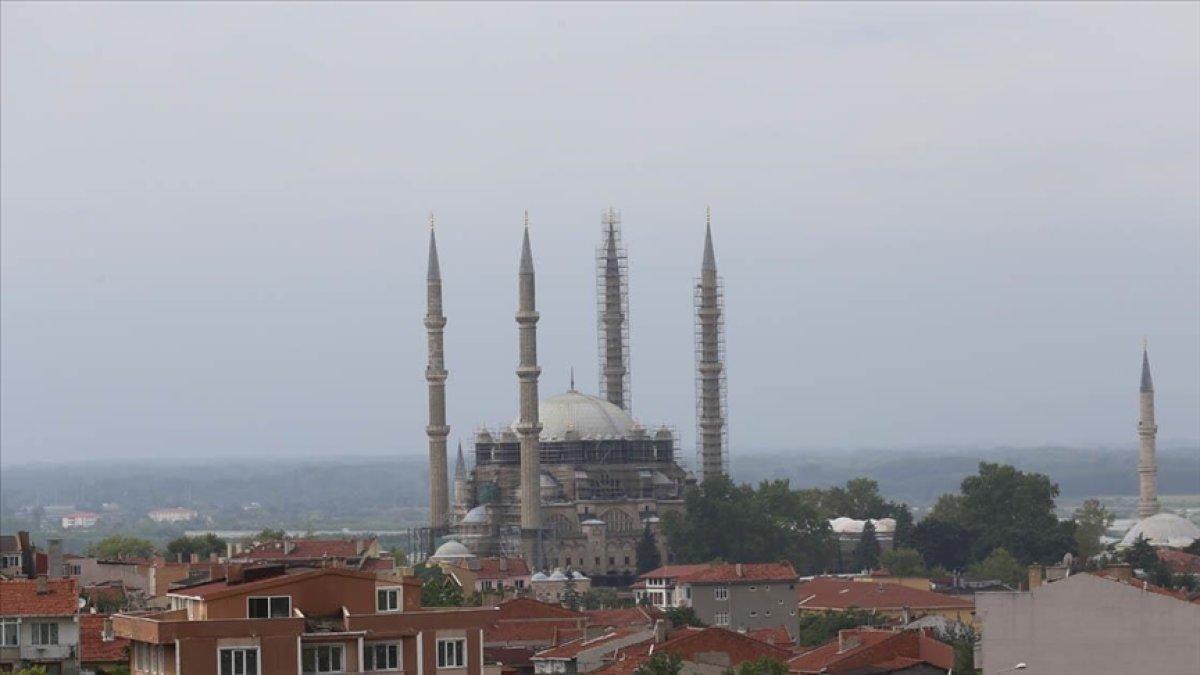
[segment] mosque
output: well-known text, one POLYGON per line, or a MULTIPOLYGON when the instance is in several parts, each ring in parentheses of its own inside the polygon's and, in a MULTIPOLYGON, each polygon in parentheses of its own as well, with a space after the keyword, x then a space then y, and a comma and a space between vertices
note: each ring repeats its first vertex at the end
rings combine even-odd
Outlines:
POLYGON ((470 468, 459 443, 452 505, 448 494, 444 356, 441 275, 434 230, 430 231, 427 285, 428 386, 431 499, 427 551, 439 544, 480 557, 521 556, 535 569, 561 568, 581 572, 599 583, 629 583, 637 571, 637 546, 648 531, 654 539, 662 561, 670 559, 658 525, 667 513, 682 512, 685 486, 727 472, 728 450, 724 369, 723 294, 711 238, 711 219, 707 221, 700 274, 694 286, 697 408, 698 476, 680 466, 678 435, 669 425, 643 426, 631 413, 627 256, 621 243, 619 215, 610 207, 602 217, 602 236, 596 254, 597 320, 600 384, 598 397, 576 390, 573 376, 568 391, 539 400, 534 258, 527 217, 518 268, 518 414, 511 424, 499 429, 480 429, 475 435, 470 468))

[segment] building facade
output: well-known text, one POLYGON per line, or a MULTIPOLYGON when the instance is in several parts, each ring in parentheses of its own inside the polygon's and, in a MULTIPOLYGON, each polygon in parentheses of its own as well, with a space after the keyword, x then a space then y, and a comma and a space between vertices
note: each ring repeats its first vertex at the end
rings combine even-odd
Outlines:
POLYGON ((73 675, 79 672, 79 596, 75 581, 70 579, 48 579, 43 575, 35 580, 0 581, 0 671, 9 671, 33 667, 43 667, 49 675, 73 675))

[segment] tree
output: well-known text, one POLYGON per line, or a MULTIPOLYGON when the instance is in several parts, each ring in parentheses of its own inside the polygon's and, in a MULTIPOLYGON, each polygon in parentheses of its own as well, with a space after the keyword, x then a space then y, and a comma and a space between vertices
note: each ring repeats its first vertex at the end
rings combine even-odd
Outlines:
POLYGON ((194 537, 182 536, 168 542, 167 551, 171 556, 176 558, 180 555, 189 556, 194 553, 205 559, 214 553, 219 555, 225 552, 226 548, 225 541, 221 539, 211 532, 201 536, 194 537))
POLYGON ((1200 555, 1200 537, 1186 547, 1182 549, 1185 553, 1187 553, 1194 555, 1200 555))
POLYGON ((1159 559, 1157 553, 1151 544, 1142 536, 1140 535, 1135 541, 1124 553, 1124 561, 1130 565, 1132 569, 1151 570, 1159 564, 1159 559))
POLYGON ((808 613, 801 616, 798 623, 797 643, 802 646, 816 646, 824 644, 837 636, 840 630, 864 626, 881 625, 883 621, 882 616, 873 616, 865 610, 853 608, 844 611, 827 610, 820 612, 808 613))
POLYGON ((583 593, 581 597, 581 607, 586 610, 608 609, 633 606, 633 602, 628 599, 623 599, 618 596, 615 590, 605 587, 593 587, 583 593))
POLYGON ((899 548, 883 552, 880 558, 880 563, 882 567, 886 568, 891 575, 899 577, 917 576, 923 574, 925 571, 921 555, 917 550, 909 548, 899 548))
POLYGON ((682 670, 682 660, 677 655, 660 652, 655 654, 634 671, 635 675, 678 675, 682 670))
POLYGON ((648 526, 644 530, 642 537, 639 541, 635 552, 637 564, 637 572, 639 575, 655 569, 661 566, 661 556, 653 534, 648 526))
POLYGON ((975 580, 987 580, 996 579, 1015 588, 1020 586, 1027 578, 1027 568, 1022 564, 1004 548, 996 548, 986 559, 968 567, 968 575, 975 580))
POLYGON ((155 551, 154 546, 150 541, 140 538, 118 535, 112 535, 90 545, 87 550, 89 556, 107 559, 145 558, 153 556, 155 551))
POLYGON ((672 628, 678 628, 686 626, 702 627, 706 626, 699 618, 694 609, 688 605, 684 607, 670 607, 666 609, 664 613, 672 628))
POLYGON ((970 524, 965 512, 965 497, 960 494, 943 494, 938 498, 926 519, 955 524, 966 529, 970 524))
POLYGON ((440 566, 433 564, 417 565, 413 570, 418 577, 422 579, 422 587, 421 598, 422 606, 430 607, 464 606, 463 590, 451 576, 444 573, 440 566))
POLYGON ((786 675, 789 671, 787 665, 780 661, 764 656, 753 660, 743 661, 736 669, 726 670, 724 675, 786 675))
POLYGON ((567 578, 564 584, 561 600, 562 605, 569 609, 577 611, 580 607, 581 599, 576 587, 574 577, 574 573, 568 569, 565 573, 567 578))
POLYGON ((864 525, 860 540, 855 548, 854 559, 855 565, 858 570, 871 570, 878 568, 880 553, 880 546, 876 534, 875 528, 871 520, 867 520, 864 525))
POLYGON ((1075 523, 1075 540, 1079 555, 1085 559, 1090 558, 1104 551, 1104 547, 1100 540, 1116 517, 1110 512, 1097 499, 1088 499, 1074 512, 1073 516, 1075 523))
POLYGON ((866 478, 848 480, 844 487, 835 487, 824 490, 816 489, 805 491, 806 495, 815 503, 824 517, 830 519, 842 516, 861 520, 868 519, 892 518, 897 522, 894 537, 895 545, 906 545, 913 526, 913 517, 907 504, 888 501, 880 495, 877 481, 866 478))
POLYGON ((972 557, 979 562, 997 548, 1006 548, 1021 564, 1057 562, 1068 552, 1075 552, 1074 523, 1059 521, 1055 513, 1055 500, 1060 490, 1045 474, 1021 472, 1012 466, 981 462, 978 474, 964 478, 961 485, 962 512, 967 528, 972 534, 972 557))
POLYGON ((286 537, 286 532, 282 529, 265 528, 261 531, 253 538, 260 542, 273 541, 283 541, 286 537))
POLYGON ((15 675, 47 675, 47 670, 45 666, 38 665, 34 665, 15 670, 15 675))
POLYGON ((717 559, 735 560, 739 562, 773 562, 788 559, 801 573, 821 570, 832 557, 832 539, 829 525, 805 493, 791 489, 787 480, 761 482, 757 489, 747 485, 735 485, 728 477, 719 476, 687 489, 684 514, 670 513, 664 519, 664 530, 669 546, 679 562, 692 563, 708 562, 717 559))
POLYGON ((912 544, 920 554, 927 568, 940 567, 950 570, 962 570, 970 561, 970 553, 972 538, 971 533, 961 525, 929 516, 920 522, 914 529, 912 537, 912 544))

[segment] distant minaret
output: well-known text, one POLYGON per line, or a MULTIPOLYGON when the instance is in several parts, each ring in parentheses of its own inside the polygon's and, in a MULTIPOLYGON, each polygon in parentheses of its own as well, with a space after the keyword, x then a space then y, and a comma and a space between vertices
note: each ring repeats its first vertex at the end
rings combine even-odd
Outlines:
POLYGON ((1148 358, 1147 345, 1143 343, 1143 358, 1140 391, 1140 417, 1138 425, 1138 433, 1140 437, 1140 458, 1138 466, 1140 485, 1140 496, 1138 506, 1138 518, 1146 518, 1157 514, 1161 509, 1157 491, 1156 439, 1157 427, 1155 422, 1154 393, 1148 358))
POLYGON ((457 449, 457 457, 454 480, 455 496, 455 512, 461 518, 471 507, 468 493, 467 482, 468 477, 463 452, 462 444, 460 439, 457 449))
POLYGON ((434 228, 434 220, 431 214, 427 282, 427 313, 424 322, 427 329, 428 357, 426 372, 428 387, 429 421, 427 428, 430 470, 430 525, 435 531, 448 525, 449 504, 447 491, 448 487, 447 456, 446 440, 449 430, 446 420, 445 393, 445 382, 447 375, 444 365, 443 333, 446 323, 442 306, 442 288, 434 228))
POLYGON ((613 404, 626 410, 631 410, 631 394, 629 384, 628 285, 626 255, 620 244, 620 214, 611 207, 602 215, 603 239, 597 250, 597 310, 601 396, 613 404))
POLYGON ((723 292, 717 270, 711 235, 711 215, 706 212, 706 228, 703 258, 700 278, 696 287, 697 331, 696 352, 698 387, 697 415, 701 481, 725 473, 726 447, 723 355, 723 292))
POLYGON ((535 299, 535 278, 529 234, 528 217, 526 212, 524 235, 519 270, 519 307, 515 317, 519 330, 519 365, 516 371, 519 379, 519 418, 515 429, 520 441, 520 520, 527 562, 532 566, 540 566, 540 473, 539 436, 542 426, 539 421, 538 380, 541 368, 537 365, 537 349, 536 326, 539 319, 535 299))

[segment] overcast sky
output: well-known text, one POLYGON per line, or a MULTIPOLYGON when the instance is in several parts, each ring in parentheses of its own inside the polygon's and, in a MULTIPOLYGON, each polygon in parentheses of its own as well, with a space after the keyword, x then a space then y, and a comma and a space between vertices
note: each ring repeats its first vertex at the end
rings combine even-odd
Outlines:
POLYGON ((0 432, 4 462, 139 456, 411 455, 425 452, 424 270, 428 211, 437 212, 445 291, 450 441, 514 418, 516 409, 516 277, 523 209, 529 209, 537 272, 542 396, 563 391, 573 365, 582 390, 597 390, 593 255, 605 206, 621 209, 631 265, 632 389, 635 415, 645 424, 676 424, 690 456, 694 435, 692 282, 701 260, 705 204, 711 204, 717 259, 726 286, 729 398, 733 457, 771 449, 1134 443, 1141 336, 1149 336, 1162 441, 1200 439, 1200 4, 1039 4, 504 5, 143 3, 74 5, 2 4, 0 432))

